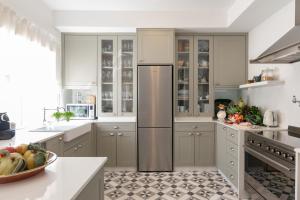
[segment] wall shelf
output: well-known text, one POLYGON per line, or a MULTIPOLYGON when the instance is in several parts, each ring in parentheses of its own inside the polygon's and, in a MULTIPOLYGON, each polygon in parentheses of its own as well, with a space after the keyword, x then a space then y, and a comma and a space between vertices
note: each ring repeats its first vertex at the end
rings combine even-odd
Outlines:
POLYGON ((272 81, 263 81, 254 83, 244 84, 239 86, 240 89, 254 88, 261 87, 269 87, 273 86, 282 85, 284 84, 284 81, 279 80, 276 80, 272 81))

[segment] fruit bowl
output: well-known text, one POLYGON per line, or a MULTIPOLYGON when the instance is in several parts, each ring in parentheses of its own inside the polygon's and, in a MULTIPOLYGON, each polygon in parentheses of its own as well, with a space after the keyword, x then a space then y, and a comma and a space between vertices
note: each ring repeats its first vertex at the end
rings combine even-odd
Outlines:
POLYGON ((28 178, 33 176, 45 170, 46 167, 52 163, 57 159, 57 155, 55 153, 48 151, 47 152, 48 157, 46 162, 44 165, 37 167, 33 169, 27 170, 17 173, 9 175, 4 175, 0 176, 0 184, 8 183, 13 182, 14 182, 28 178))

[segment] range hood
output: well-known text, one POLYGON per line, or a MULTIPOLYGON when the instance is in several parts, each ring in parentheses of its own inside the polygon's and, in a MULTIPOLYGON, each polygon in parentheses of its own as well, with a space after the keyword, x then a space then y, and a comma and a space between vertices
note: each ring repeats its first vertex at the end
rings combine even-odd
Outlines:
POLYGON ((283 64, 292 63, 300 61, 300 0, 295 0, 295 26, 290 30, 283 36, 278 40, 268 49, 257 58, 249 61, 251 62, 249 63, 276 63, 283 64))

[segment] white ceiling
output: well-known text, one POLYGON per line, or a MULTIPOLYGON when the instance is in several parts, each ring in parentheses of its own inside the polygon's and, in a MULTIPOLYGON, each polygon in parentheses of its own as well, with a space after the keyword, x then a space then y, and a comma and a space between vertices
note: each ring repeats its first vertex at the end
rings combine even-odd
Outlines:
POLYGON ((98 11, 193 11, 207 9, 228 9, 236 0, 42 0, 47 4, 50 9, 55 10, 62 10, 85 11, 89 10, 98 11))

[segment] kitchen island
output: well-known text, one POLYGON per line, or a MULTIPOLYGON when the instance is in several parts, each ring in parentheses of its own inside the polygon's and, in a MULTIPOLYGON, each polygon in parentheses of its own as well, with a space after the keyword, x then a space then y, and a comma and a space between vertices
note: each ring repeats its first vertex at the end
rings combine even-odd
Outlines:
POLYGON ((72 199, 81 200, 87 199, 92 200, 103 200, 104 198, 103 192, 104 188, 104 174, 103 168, 108 158, 102 157, 93 158, 87 157, 74 158, 66 157, 59 157, 56 161, 47 167, 45 171, 33 177, 16 182, 0 185, 0 191, 1 199, 14 200, 22 200, 26 199, 31 200, 35 199, 52 200, 68 200, 72 199))

